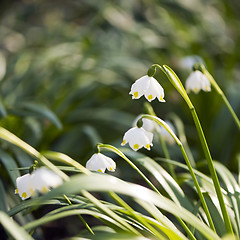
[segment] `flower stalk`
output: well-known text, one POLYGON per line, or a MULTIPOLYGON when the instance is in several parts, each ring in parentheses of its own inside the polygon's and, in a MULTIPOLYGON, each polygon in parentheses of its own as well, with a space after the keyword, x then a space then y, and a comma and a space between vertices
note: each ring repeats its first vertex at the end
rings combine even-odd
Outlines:
POLYGON ((187 165, 197 191, 203 207, 209 222, 210 227, 216 232, 211 216, 206 203, 204 197, 202 193, 198 182, 192 167, 190 162, 184 149, 183 145, 176 135, 174 133, 172 130, 164 121, 157 117, 150 115, 142 115, 142 118, 146 118, 154 121, 161 126, 165 128, 174 139, 178 145, 179 146, 184 158, 187 165))
POLYGON ((233 231, 229 216, 226 207, 221 190, 220 184, 214 167, 212 158, 207 144, 205 136, 202 129, 201 125, 194 107, 191 102, 181 82, 177 76, 171 68, 165 65, 161 66, 157 65, 167 76, 170 81, 173 85, 183 97, 187 104, 190 110, 197 130, 203 150, 207 161, 211 177, 213 181, 215 189, 218 199, 222 213, 227 231, 229 232, 227 233, 233 233, 233 231))
POLYGON ((233 109, 225 95, 215 80, 205 67, 203 64, 200 64, 195 67, 198 67, 200 69, 209 80, 212 86, 220 96, 226 105, 236 124, 239 130, 240 130, 240 121, 233 109))

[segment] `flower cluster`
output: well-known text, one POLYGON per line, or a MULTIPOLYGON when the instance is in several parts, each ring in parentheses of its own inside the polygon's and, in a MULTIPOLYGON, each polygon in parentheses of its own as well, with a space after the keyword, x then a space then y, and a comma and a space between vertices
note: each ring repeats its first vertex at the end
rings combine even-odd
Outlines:
POLYGON ((63 182, 62 178, 52 171, 45 167, 41 167, 33 172, 32 174, 26 174, 22 176, 17 178, 16 181, 17 188, 14 193, 19 194, 19 195, 22 199, 23 200, 27 199, 36 194, 36 192, 44 193, 49 192, 50 188, 54 188, 62 184, 63 182))

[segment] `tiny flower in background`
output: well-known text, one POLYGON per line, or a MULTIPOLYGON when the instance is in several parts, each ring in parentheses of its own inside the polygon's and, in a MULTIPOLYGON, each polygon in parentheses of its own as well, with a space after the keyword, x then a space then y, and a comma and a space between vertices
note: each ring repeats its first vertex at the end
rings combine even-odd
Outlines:
POLYGON ((49 191, 51 189, 49 188, 54 188, 60 186, 63 182, 62 178, 54 172, 49 169, 45 167, 42 167, 33 172, 32 176, 32 180, 34 188, 38 191, 42 193, 45 193, 49 191))
POLYGON ((116 163, 110 158, 100 153, 96 153, 87 161, 86 166, 87 169, 96 171, 104 173, 107 168, 110 171, 115 171, 116 167, 116 163))
MULTIPOLYGON (((158 130, 161 135, 162 139, 171 145, 173 145, 175 142, 174 138, 170 135, 168 131, 162 126, 161 125, 158 129, 158 130)), ((165 123, 169 126, 171 130, 175 133, 175 129, 173 125, 168 121, 165 121, 165 123)))
POLYGON ((41 193, 45 193, 49 191, 50 189, 58 186, 62 184, 63 182, 62 178, 57 175, 57 174, 45 167, 42 167, 32 172, 34 173, 30 174, 26 174, 22 176, 17 178, 16 181, 17 188, 15 191, 16 194, 20 194, 18 195, 24 200, 30 197, 35 195, 36 191, 37 191, 41 193))
POLYGON ((135 151, 143 147, 149 150, 150 150, 150 146, 152 146, 153 134, 150 132, 146 131, 143 127, 139 128, 138 127, 134 127, 130 129, 124 134, 122 145, 123 146, 128 143, 129 143, 130 147, 135 151))
POLYGON ((30 198, 35 192, 32 183, 32 179, 30 174, 25 174, 25 175, 18 177, 16 180, 17 189, 15 191, 16 194, 20 194, 19 195, 22 199, 23 200, 30 198))
POLYGON ((201 71, 197 70, 193 72, 189 75, 189 76, 186 81, 186 88, 187 92, 190 92, 191 90, 196 93, 197 93, 201 90, 205 91, 206 92, 211 91, 211 85, 209 80, 208 79, 201 71))
POLYGON ((132 95, 132 99, 138 99, 142 96, 144 95, 146 99, 150 102, 156 98, 157 97, 160 102, 165 102, 164 97, 164 91, 162 87, 155 78, 147 76, 144 76, 135 81, 136 82, 132 85, 130 93, 128 93, 132 95))

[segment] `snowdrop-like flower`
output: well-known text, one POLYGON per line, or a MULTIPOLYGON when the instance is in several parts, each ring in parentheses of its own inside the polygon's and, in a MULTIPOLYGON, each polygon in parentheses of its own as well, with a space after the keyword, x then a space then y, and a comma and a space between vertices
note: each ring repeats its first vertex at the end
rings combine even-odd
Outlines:
POLYGON ((22 176, 17 178, 16 181, 17 188, 15 191, 16 194, 20 194, 18 195, 24 200, 30 197, 35 195, 36 191, 40 192, 41 193, 45 193, 49 191, 50 189, 58 186, 62 184, 63 182, 62 178, 52 171, 45 167, 41 167, 33 172, 32 174, 26 174, 22 176))
POLYGON ((23 200, 30 198, 35 193, 34 188, 32 183, 32 179, 30 174, 25 174, 25 175, 18 177, 16 180, 17 189, 15 191, 16 194, 20 194, 19 195, 22 199, 23 200))
POLYGON ((165 102, 164 97, 164 91, 162 87, 155 78, 147 76, 144 76, 135 81, 136 82, 132 85, 130 93, 128 93, 132 95, 132 99, 138 99, 142 96, 144 95, 146 99, 150 102, 156 98, 157 97, 160 102, 165 102))
POLYGON ((34 188, 38 191, 42 193, 46 193, 47 192, 51 189, 49 188, 54 188, 60 186, 63 182, 62 178, 54 172, 49 169, 45 167, 41 167, 33 172, 32 177, 32 181, 34 188))
MULTIPOLYGON (((160 133, 162 138, 168 143, 171 145, 175 143, 175 140, 174 139, 169 133, 163 126, 160 126, 158 129, 159 133, 160 133)), ((175 133, 175 129, 173 125, 168 121, 165 121, 165 123, 169 126, 171 130, 175 133)))
MULTIPOLYGON (((142 123, 143 123, 142 127, 147 131, 149 132, 153 132, 154 130, 157 126, 157 124, 152 120, 146 118, 142 118, 142 123)), ((138 120, 142 117, 143 114, 141 114, 137 116, 133 123, 133 126, 136 127, 137 125, 138 120)))
POLYGON ((130 147, 135 151, 143 147, 149 150, 150 150, 150 146, 152 146, 153 135, 152 133, 147 131, 142 127, 138 128, 139 127, 134 127, 130 129, 124 134, 122 145, 123 146, 128 143, 129 143, 130 147))
POLYGON ((104 173, 107 168, 110 171, 115 171, 116 167, 116 163, 110 158, 100 153, 96 153, 87 161, 86 166, 87 169, 96 171, 104 173))
POLYGON ((198 93, 201 89, 206 92, 211 91, 211 85, 209 80, 208 79, 201 71, 197 70, 193 72, 192 72, 189 76, 186 81, 186 88, 187 92, 191 92, 189 91, 191 90, 196 93, 198 93))

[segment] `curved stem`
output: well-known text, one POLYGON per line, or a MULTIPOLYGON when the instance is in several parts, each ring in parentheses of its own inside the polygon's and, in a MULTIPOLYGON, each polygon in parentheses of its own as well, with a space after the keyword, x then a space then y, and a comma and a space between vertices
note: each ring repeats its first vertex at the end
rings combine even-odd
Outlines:
MULTIPOLYGON (((96 235, 95 234, 93 231, 84 219, 80 214, 78 214, 78 218, 81 220, 84 225, 92 235, 96 235)), ((72 203, 68 197, 64 194, 63 197, 65 198, 69 205, 72 205, 72 203)))
POLYGON ((130 161, 130 159, 129 159, 119 150, 113 146, 112 145, 104 144, 98 144, 99 148, 103 148, 114 152, 117 154, 129 163, 131 167, 137 171, 144 179, 149 185, 153 190, 159 194, 161 194, 157 189, 141 171, 135 164, 130 161))
POLYGON ((213 181, 215 189, 219 202, 220 206, 223 216, 226 228, 229 233, 233 233, 233 231, 229 216, 224 201, 220 185, 216 172, 214 167, 212 158, 206 141, 203 131, 196 112, 194 108, 192 108, 191 111, 196 127, 205 156, 207 160, 208 165, 211 177, 213 181))
POLYGON ((229 216, 224 201, 219 182, 213 163, 213 162, 207 143, 200 123, 196 112, 194 107, 191 102, 187 94, 185 95, 186 92, 182 85, 178 83, 181 82, 177 76, 171 68, 165 65, 164 66, 159 68, 167 75, 167 76, 170 81, 173 85, 183 97, 187 104, 191 112, 200 140, 203 149, 208 165, 210 171, 211 177, 213 181, 222 213, 227 231, 233 235, 233 231, 229 216), (177 85, 181 85, 182 88, 178 88, 180 87, 177 85))
POLYGON ((202 193, 198 182, 192 167, 190 162, 185 151, 183 146, 181 142, 174 133, 168 125, 162 120, 157 117, 149 115, 142 115, 142 118, 146 118, 154 121, 159 124, 159 125, 164 127, 175 140, 178 145, 179 146, 187 165, 197 191, 202 204, 204 210, 208 219, 210 227, 216 232, 211 216, 206 203, 204 197, 202 193))
POLYGON ((201 63, 200 67, 202 71, 209 80, 211 84, 218 94, 219 94, 226 105, 236 124, 239 130, 240 130, 240 121, 233 109, 225 95, 215 80, 212 76, 202 64, 201 63))

